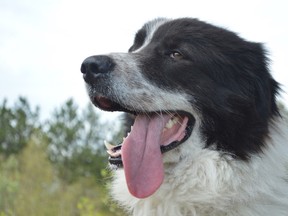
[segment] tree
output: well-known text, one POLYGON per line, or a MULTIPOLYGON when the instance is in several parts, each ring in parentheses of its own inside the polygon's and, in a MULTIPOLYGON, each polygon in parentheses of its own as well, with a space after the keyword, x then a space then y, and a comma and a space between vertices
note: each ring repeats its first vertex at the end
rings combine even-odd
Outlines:
POLYGON ((16 197, 19 186, 18 177, 19 179, 19 163, 16 157, 17 156, 12 155, 7 158, 7 156, 4 161, 3 159, 5 158, 1 158, 0 163, 0 215, 13 215, 14 204, 15 198, 16 197))
POLYGON ((7 100, 3 101, 0 107, 0 153, 6 156, 8 156, 12 154, 19 153, 25 146, 35 130, 38 130, 41 126, 39 119, 39 112, 40 110, 38 106, 33 111, 30 106, 30 105, 26 99, 20 96, 14 107, 12 108, 7 107, 7 100))
POLYGON ((98 216, 125 215, 111 203, 108 198, 107 186, 111 177, 106 168, 107 164, 107 155, 102 141, 108 138, 118 141, 121 127, 103 120, 93 106, 89 104, 85 109, 79 110, 78 106, 72 99, 68 100, 61 106, 56 108, 49 121, 41 122, 39 116, 39 108, 32 109, 26 99, 20 98, 12 107, 8 106, 7 100, 4 100, 0 106, 0 216, 17 215, 64 215, 93 215, 98 216))
POLYGON ((81 176, 94 176, 98 179, 102 179, 101 170, 107 166, 107 155, 104 146, 103 141, 107 135, 114 136, 111 134, 118 134, 119 129, 118 127, 111 129, 106 121, 101 121, 99 114, 95 110, 93 106, 89 104, 81 113, 77 106, 71 98, 59 108, 55 110, 50 121, 47 124, 47 129, 46 133, 48 138, 49 148, 49 158, 57 167, 59 171, 59 175, 68 182, 74 182, 81 176))
POLYGON ((79 142, 81 138, 81 132, 84 126, 77 112, 78 108, 72 99, 69 99, 65 104, 58 109, 55 109, 54 113, 52 114, 52 118, 46 124, 48 128, 46 132, 48 137, 49 142, 50 154, 49 154, 51 161, 56 162, 62 162, 66 158, 72 155, 73 151, 79 146, 79 142))

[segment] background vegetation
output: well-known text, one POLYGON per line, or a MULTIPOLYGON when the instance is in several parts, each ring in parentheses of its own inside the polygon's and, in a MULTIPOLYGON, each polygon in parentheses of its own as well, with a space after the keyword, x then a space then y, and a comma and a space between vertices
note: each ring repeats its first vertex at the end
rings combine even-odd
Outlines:
POLYGON ((27 99, 20 97, 13 106, 8 106, 7 100, 3 100, 0 105, 0 216, 60 216, 111 216, 124 215, 108 197, 107 187, 112 176, 107 169, 107 156, 104 148, 103 141, 110 134, 110 140, 119 140, 121 128, 102 121, 91 104, 81 111, 72 99, 59 106, 47 120, 41 120, 39 107, 31 107, 27 99))

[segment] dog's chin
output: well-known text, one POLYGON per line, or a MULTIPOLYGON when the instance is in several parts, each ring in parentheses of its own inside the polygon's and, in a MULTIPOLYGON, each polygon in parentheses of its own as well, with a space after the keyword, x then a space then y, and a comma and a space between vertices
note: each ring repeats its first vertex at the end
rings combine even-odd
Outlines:
MULTIPOLYGON (((94 105, 102 110, 111 112, 115 111, 119 111, 129 113, 134 115, 136 119, 145 116, 152 121, 154 119, 166 119, 165 125, 160 133, 163 133, 159 136, 161 140, 159 144, 159 147, 162 154, 167 153, 168 158, 170 158, 168 152, 175 149, 184 143, 191 135, 195 123, 195 119, 193 115, 185 111, 179 110, 170 110, 166 108, 165 110, 161 110, 149 111, 133 109, 129 107, 129 105, 120 102, 116 102, 104 96, 97 95, 91 98, 91 100, 94 105)), ((122 143, 114 147, 107 147, 109 155, 110 153, 109 161, 111 165, 116 165, 118 168, 123 166, 121 154, 122 143)), ((133 127, 131 124, 131 133, 133 127)), ((129 134, 123 139, 125 140, 128 136, 129 134)), ((140 131, 136 133, 141 133, 140 131)))

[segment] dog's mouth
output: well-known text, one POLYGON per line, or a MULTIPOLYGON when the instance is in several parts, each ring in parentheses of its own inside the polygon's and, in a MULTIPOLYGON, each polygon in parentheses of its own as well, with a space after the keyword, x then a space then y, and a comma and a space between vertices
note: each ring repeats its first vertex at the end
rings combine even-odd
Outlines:
MULTIPOLYGON (((190 136, 192 132, 195 120, 193 116, 189 113, 184 111, 162 111, 146 112, 128 109, 121 105, 103 96, 95 96, 93 100, 93 104, 105 111, 121 111, 125 112, 130 113, 136 116, 135 121, 139 121, 140 116, 145 116, 151 120, 156 119, 159 121, 163 120, 165 122, 165 126, 162 129, 160 145, 160 149, 161 153, 164 153, 174 149, 187 140, 190 136)), ((122 143, 118 145, 112 145, 106 142, 106 147, 108 151, 109 155, 109 163, 118 167, 122 167, 123 165, 121 157, 121 153, 122 143)), ((130 134, 128 132, 127 137, 123 138, 123 143, 130 134)), ((134 129, 132 125, 131 130, 134 129)))
MULTIPOLYGON (((135 123, 133 124, 142 124, 142 122, 146 121, 142 119, 148 118, 150 122, 142 125, 142 130, 147 130, 151 122, 159 122, 164 121, 161 123, 162 127, 160 129, 162 129, 160 136, 159 143, 160 150, 162 154, 176 148, 188 139, 190 136, 193 128, 194 120, 191 115, 182 111, 168 111, 164 113, 157 111, 159 112, 140 113, 136 114, 135 123)), ((109 163, 116 166, 120 169, 123 165, 121 155, 122 143, 115 146, 111 144, 106 142, 105 144, 109 155, 109 163)), ((148 135, 153 137, 155 131, 153 131, 148 135)), ((130 134, 131 132, 127 134, 127 137, 123 138, 123 143, 130 134)), ((131 127, 131 131, 134 130, 134 125, 131 127)))
POLYGON ((107 151, 109 154, 109 162, 113 165, 124 168, 125 175, 128 188, 131 194, 139 198, 144 198, 153 194, 161 185, 164 177, 164 171, 162 158, 162 154, 176 148, 188 139, 192 132, 195 121, 194 117, 189 113, 182 111, 164 111, 146 112, 135 110, 131 110, 126 107, 107 98, 102 96, 95 96, 93 99, 93 103, 102 110, 111 111, 122 111, 132 113, 136 115, 135 120, 130 132, 120 145, 114 146, 110 144, 106 143, 107 151))

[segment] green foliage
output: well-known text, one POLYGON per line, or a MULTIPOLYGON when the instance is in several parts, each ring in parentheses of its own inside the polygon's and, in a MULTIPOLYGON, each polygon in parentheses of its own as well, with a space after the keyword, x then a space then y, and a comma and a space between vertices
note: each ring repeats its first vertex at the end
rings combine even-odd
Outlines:
POLYGON ((81 216, 92 216, 97 215, 96 210, 95 203, 90 200, 90 199, 86 197, 82 197, 77 204, 77 208, 79 209, 80 213, 81 216))
POLYGON ((13 205, 14 199, 17 193, 17 191, 19 187, 19 182, 17 181, 19 177, 18 168, 19 164, 17 159, 14 155, 10 155, 9 157, 4 160, 3 156, 0 160, 1 165, 0 166, 0 215, 12 215, 13 205))
POLYGON ((105 183, 101 184, 97 183, 92 177, 83 177, 73 184, 68 184, 60 179, 56 174, 53 166, 49 161, 47 157, 44 145, 31 140, 24 150, 17 156, 10 156, 8 160, 3 161, 1 169, 1 179, 7 179, 0 182, 0 195, 1 199, 0 211, 2 215, 36 216, 41 215, 59 215, 63 216, 80 215, 109 215, 108 209, 105 205, 106 193, 105 183))
POLYGON ((75 149, 79 146, 79 142, 81 138, 81 131, 83 128, 83 124, 77 115, 77 111, 78 107, 74 104, 73 100, 69 99, 64 105, 59 108, 61 109, 56 109, 53 114, 51 119, 48 123, 48 128, 47 135, 49 139, 50 145, 51 156, 51 160, 57 162, 61 162, 66 157, 70 156, 75 149))
POLYGON ((99 116, 90 104, 82 113, 78 112, 78 107, 70 98, 60 109, 56 109, 47 125, 47 129, 46 133, 49 143, 49 157, 52 163, 57 167, 61 178, 70 183, 76 181, 79 177, 86 176, 93 176, 100 180, 101 177, 101 170, 104 169, 107 163, 107 158, 103 143, 104 135, 109 133, 101 122, 99 116))
POLYGON ((18 153, 24 148, 28 141, 34 130, 38 129, 40 127, 39 122, 39 108, 32 110, 28 101, 24 98, 20 97, 13 108, 7 107, 7 100, 4 100, 0 108, 0 153, 3 155, 8 156, 12 154, 18 153))
POLYGON ((18 102, 12 107, 8 107, 6 99, 2 104, 0 110, 0 216, 26 216, 43 215, 52 216, 57 215, 66 216, 93 216, 125 215, 108 198, 107 188, 109 184, 110 174, 106 168, 107 164, 107 158, 103 146, 103 140, 108 134, 111 138, 115 134, 119 134, 119 128, 110 125, 106 122, 102 122, 97 112, 89 105, 82 112, 71 99, 55 110, 49 121, 40 122, 39 113, 39 108, 32 110, 26 99, 20 97, 18 102))

